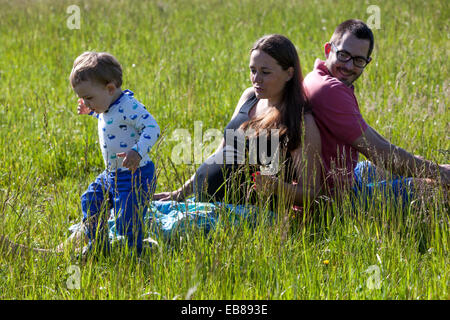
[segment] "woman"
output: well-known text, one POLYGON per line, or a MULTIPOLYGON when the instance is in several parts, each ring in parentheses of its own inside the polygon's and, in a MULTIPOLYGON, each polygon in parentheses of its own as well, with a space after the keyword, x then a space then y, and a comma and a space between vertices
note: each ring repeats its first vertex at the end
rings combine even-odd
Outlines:
POLYGON ((254 203, 258 195, 269 193, 276 196, 291 197, 296 205, 301 205, 317 196, 321 187, 320 152, 321 148, 319 132, 310 110, 302 84, 303 79, 296 49, 290 40, 281 35, 274 34, 262 37, 254 45, 251 51, 249 68, 252 86, 243 92, 232 117, 225 130, 224 137, 214 154, 206 160, 183 186, 172 192, 163 192, 154 195, 154 200, 181 200, 194 192, 200 201, 214 201, 238 203, 254 203), (258 173, 265 154, 261 149, 261 142, 266 143, 272 147, 274 142, 279 146, 274 153, 270 147, 272 160, 271 167, 279 167, 273 160, 277 151, 283 167, 278 174, 264 175, 258 173), (239 147, 239 132, 244 133, 246 137, 244 153, 239 147), (256 146, 257 152, 256 161, 252 162, 252 147, 256 146), (245 163, 239 161, 243 153, 247 155, 245 163), (248 184, 251 173, 254 184, 248 184))

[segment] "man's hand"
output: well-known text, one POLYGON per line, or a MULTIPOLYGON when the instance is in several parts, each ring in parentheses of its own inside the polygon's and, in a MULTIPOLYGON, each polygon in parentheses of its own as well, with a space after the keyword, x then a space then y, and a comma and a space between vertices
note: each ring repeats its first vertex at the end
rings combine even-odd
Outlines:
POLYGON ((92 110, 85 105, 84 100, 80 98, 79 100, 78 98, 78 104, 77 113, 80 115, 84 114, 88 114, 92 112, 92 110))
POLYGON ((119 157, 124 158, 123 162, 123 166, 127 168, 133 172, 138 168, 141 160, 141 156, 137 152, 133 150, 129 150, 128 152, 117 153, 116 155, 119 157))

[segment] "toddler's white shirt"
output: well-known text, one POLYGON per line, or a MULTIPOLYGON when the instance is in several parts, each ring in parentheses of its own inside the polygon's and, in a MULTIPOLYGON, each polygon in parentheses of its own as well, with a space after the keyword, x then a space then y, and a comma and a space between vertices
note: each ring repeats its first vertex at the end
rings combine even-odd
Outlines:
POLYGON ((127 152, 132 149, 139 153, 142 159, 139 166, 142 167, 151 161, 148 153, 159 137, 160 129, 156 121, 150 113, 146 110, 145 106, 133 97, 134 93, 129 90, 124 90, 120 97, 114 102, 110 106, 104 113, 98 114, 93 112, 90 114, 98 118, 98 132, 100 145, 106 168, 111 171, 120 170, 130 170, 122 165, 124 158, 117 156, 117 153, 127 152))

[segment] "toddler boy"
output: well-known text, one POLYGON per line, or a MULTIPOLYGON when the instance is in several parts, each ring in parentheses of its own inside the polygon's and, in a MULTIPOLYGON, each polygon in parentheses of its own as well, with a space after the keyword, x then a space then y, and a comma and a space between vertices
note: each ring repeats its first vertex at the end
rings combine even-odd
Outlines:
POLYGON ((133 92, 128 90, 122 91, 122 69, 120 63, 111 54, 103 52, 85 52, 76 58, 69 78, 73 89, 78 96, 78 114, 88 114, 98 118, 98 129, 99 141, 106 169, 91 183, 81 198, 83 221, 91 249, 94 239, 104 248, 109 248, 106 230, 108 214, 112 207, 114 211, 116 228, 120 235, 127 237, 128 247, 136 249, 139 254, 142 249, 142 226, 149 198, 153 193, 156 186, 155 169, 153 162, 149 158, 148 153, 159 137, 160 129, 154 118, 139 101, 133 97, 133 92))

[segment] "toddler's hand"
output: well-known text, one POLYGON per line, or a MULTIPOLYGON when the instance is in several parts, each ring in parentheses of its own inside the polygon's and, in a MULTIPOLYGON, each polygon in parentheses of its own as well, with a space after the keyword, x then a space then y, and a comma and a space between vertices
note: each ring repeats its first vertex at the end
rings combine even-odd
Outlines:
POLYGON ((84 100, 80 98, 79 100, 78 98, 78 106, 77 110, 78 114, 88 114, 93 111, 85 105, 84 100))
POLYGON ((133 172, 138 168, 141 160, 141 156, 137 152, 133 150, 129 150, 128 152, 117 153, 116 156, 124 158, 123 162, 123 166, 127 168, 133 172))

